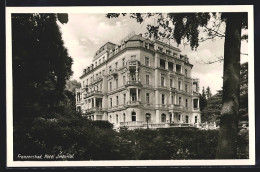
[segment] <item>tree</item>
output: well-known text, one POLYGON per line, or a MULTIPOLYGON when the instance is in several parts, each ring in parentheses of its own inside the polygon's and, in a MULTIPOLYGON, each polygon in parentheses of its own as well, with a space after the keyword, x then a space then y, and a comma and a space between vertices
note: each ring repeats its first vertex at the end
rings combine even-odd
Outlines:
POLYGON ((199 100, 200 104, 200 110, 203 111, 203 110, 207 105, 207 100, 204 87, 203 86, 202 93, 200 96, 200 102, 199 100))
MULTIPOLYGON (((220 128, 216 159, 231 159, 236 158, 236 151, 237 129, 238 121, 237 123, 239 104, 239 96, 240 56, 241 39, 247 39, 247 36, 241 36, 241 29, 247 29, 247 13, 235 13, 170 13, 165 14, 159 13, 153 14, 131 13, 129 17, 137 19, 137 22, 142 23, 146 17, 157 16, 157 25, 147 25, 147 29, 148 31, 147 36, 157 39, 159 38, 174 39, 179 45, 184 38, 189 43, 191 48, 196 50, 200 41, 205 41, 209 39, 213 39, 216 37, 225 37, 224 54, 223 98, 223 102, 220 121, 220 128), (219 23, 225 22, 226 26, 225 34, 219 32, 220 24, 216 21, 220 21, 219 23), (208 37, 199 38, 200 28, 203 28, 208 37), (211 18, 215 19, 215 22, 210 27, 208 24, 211 18)), ((115 13, 110 13, 106 15, 108 18, 117 17, 121 14, 115 13)), ((126 16, 124 12, 123 16, 126 16)))
POLYGON ((206 90, 206 96, 208 100, 212 95, 209 85, 206 90))
POLYGON ((61 106, 62 102, 65 98, 64 90, 66 82, 72 74, 71 66, 72 64, 72 59, 68 54, 63 42, 57 22, 66 23, 68 20, 68 14, 12 14, 12 58, 13 80, 13 108, 14 130, 14 153, 24 153, 28 154, 30 150, 38 140, 33 140, 32 131, 36 124, 35 122, 42 118, 46 119, 51 118, 55 118, 59 111, 61 113, 61 106))
POLYGON ((219 120, 221 112, 222 102, 222 90, 219 90, 216 94, 207 99, 207 106, 203 109, 201 113, 202 113, 202 122, 216 122, 217 125, 219 125, 219 120))

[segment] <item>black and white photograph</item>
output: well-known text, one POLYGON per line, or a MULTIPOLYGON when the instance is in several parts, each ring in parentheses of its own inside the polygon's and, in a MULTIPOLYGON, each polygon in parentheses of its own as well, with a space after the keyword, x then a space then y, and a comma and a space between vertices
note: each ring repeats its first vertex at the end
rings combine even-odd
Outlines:
POLYGON ((125 166, 228 165, 255 165, 254 61, 253 26, 253 5, 235 6, 153 6, 69 7, 45 7, 6 7, 7 53, 6 61, 7 93, 7 163, 8 167, 87 166, 125 166))

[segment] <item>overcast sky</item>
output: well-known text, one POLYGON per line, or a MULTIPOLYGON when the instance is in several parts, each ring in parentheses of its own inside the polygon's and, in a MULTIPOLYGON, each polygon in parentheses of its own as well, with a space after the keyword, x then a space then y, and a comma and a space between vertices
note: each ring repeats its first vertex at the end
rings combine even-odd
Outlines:
MULTIPOLYGON (((152 21, 147 20, 144 24, 138 24, 135 20, 128 17, 121 17, 114 19, 109 19, 105 17, 105 14, 91 14, 69 14, 69 22, 63 25, 59 24, 64 42, 68 50, 69 55, 73 58, 74 64, 71 66, 74 73, 71 79, 75 79, 79 81, 79 78, 82 74, 83 69, 90 65, 95 52, 104 44, 109 41, 114 43, 119 44, 122 39, 133 31, 137 34, 146 32, 146 24, 152 21)), ((204 85, 205 89, 208 85, 214 95, 222 86, 223 66, 223 62, 218 62, 211 64, 205 64, 204 62, 217 60, 217 58, 223 56, 224 52, 224 38, 213 41, 210 40, 200 44, 196 51, 192 51, 188 45, 184 46, 179 44, 182 54, 187 54, 192 65, 193 63, 192 78, 200 78, 200 93, 204 85)), ((247 53, 248 49, 246 41, 242 41, 241 53, 247 53)), ((246 55, 241 55, 241 61, 243 62, 248 61, 246 55)), ((175 46, 178 46, 172 41, 170 42, 175 46)))

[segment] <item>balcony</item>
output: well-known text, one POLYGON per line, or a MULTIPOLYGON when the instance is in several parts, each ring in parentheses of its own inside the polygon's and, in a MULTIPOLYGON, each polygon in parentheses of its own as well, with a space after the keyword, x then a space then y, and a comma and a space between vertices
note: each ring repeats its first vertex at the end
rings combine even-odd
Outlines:
POLYGON ((117 76, 118 74, 117 69, 113 69, 109 71, 109 75, 117 76))
POLYGON ((89 98, 87 97, 95 96, 102 97, 103 95, 101 91, 95 90, 90 92, 89 92, 84 95, 84 99, 89 98))
POLYGON ((200 111, 200 108, 193 108, 193 111, 200 111))
POLYGON ((170 70, 169 71, 169 75, 170 75, 174 76, 175 74, 175 72, 170 70))
POLYGON ((157 107, 162 108, 168 108, 168 105, 164 104, 158 104, 157 107))
POLYGON ((137 60, 129 60, 127 63, 127 67, 129 70, 133 69, 131 70, 136 70, 136 67, 137 69, 139 65, 137 64, 141 63, 137 60))
POLYGON ((127 81, 127 83, 125 85, 126 87, 131 86, 141 86, 141 82, 136 80, 131 80, 133 81, 127 81))
POLYGON ((96 112, 101 113, 105 110, 99 107, 94 107, 86 110, 85 109, 85 113, 88 114, 95 113, 96 112))
POLYGON ((141 105, 141 101, 128 101, 126 105, 127 106, 137 106, 141 105))
POLYGON ((183 109, 183 106, 179 104, 174 104, 174 107, 179 109, 183 109))
POLYGON ((176 88, 172 87, 170 87, 170 91, 173 92, 177 91, 176 90, 176 88))

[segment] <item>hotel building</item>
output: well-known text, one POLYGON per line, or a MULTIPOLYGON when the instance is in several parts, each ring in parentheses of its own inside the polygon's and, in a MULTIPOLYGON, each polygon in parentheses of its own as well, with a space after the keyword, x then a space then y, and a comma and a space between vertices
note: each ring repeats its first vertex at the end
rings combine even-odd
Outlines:
POLYGON ((191 78, 192 67, 187 56, 181 55, 181 51, 177 48, 157 40, 150 40, 138 35, 132 33, 122 40, 120 45, 108 42, 99 49, 95 54, 91 65, 86 68, 80 78, 82 87, 76 90, 76 109, 82 111, 84 115, 93 120, 106 120, 114 124, 114 128, 125 126, 130 129, 141 128, 157 128, 183 126, 193 126, 201 122, 201 117, 199 107, 199 80, 191 78))

